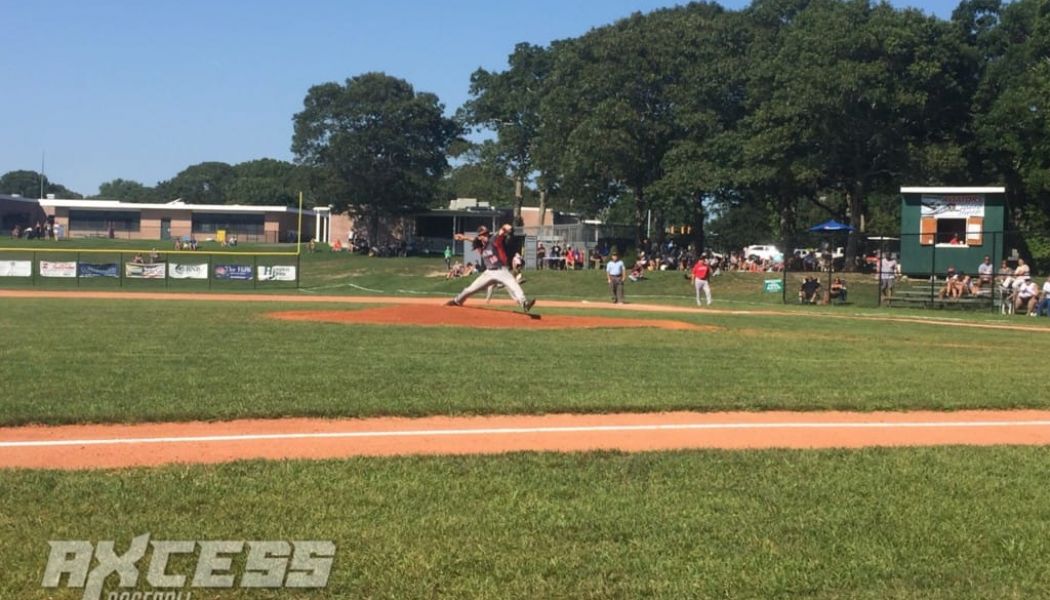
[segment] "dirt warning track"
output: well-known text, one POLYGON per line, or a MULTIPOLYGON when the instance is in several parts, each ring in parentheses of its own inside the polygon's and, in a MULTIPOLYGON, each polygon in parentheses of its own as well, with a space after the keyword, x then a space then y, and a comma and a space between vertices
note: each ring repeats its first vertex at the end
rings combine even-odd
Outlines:
POLYGON ((638 414, 400 418, 329 420, 298 419, 248 420, 214 423, 180 423, 0 428, 0 467, 68 469, 111 468, 186 463, 217 463, 245 459, 313 459, 363 456, 488 454, 521 451, 585 451, 596 450, 649 451, 706 448, 733 449, 782 448, 842 448, 953 445, 1050 445, 1050 411, 965 411, 957 412, 804 413, 782 412, 746 413, 691 413, 685 412, 638 414))

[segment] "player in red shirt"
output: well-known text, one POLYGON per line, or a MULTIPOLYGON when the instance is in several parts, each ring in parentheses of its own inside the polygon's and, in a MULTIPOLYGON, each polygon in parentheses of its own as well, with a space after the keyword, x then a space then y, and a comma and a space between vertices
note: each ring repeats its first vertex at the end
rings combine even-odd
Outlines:
POLYGON ((692 269, 692 277, 696 293, 696 302, 699 307, 701 304, 701 291, 706 296, 706 304, 710 307, 712 300, 709 281, 711 270, 705 258, 701 256, 696 262, 692 269))

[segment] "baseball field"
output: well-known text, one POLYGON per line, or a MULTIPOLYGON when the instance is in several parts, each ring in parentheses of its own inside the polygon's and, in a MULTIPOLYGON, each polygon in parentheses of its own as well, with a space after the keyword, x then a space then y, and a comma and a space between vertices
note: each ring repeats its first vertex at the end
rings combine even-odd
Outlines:
MULTIPOLYGON (((763 274, 726 274, 713 279, 714 306, 698 310, 682 274, 661 271, 627 287, 628 306, 608 305, 603 275, 590 271, 528 273, 525 290, 539 299, 536 318, 511 313, 502 291, 492 305, 477 297, 464 309, 441 305, 466 282, 446 279, 438 258, 381 259, 322 253, 303 255, 301 288, 171 288, 145 281, 121 291, 93 281, 82 289, 12 286, 0 290, 0 466, 0 554, 4 559, 0 598, 80 598, 82 589, 41 587, 50 540, 115 540, 120 549, 144 532, 165 540, 333 540, 338 548, 327 587, 315 590, 206 589, 193 598, 621 597, 780 598, 1029 598, 1050 596, 1048 450, 1035 436, 1050 430, 1038 359, 1050 350, 1047 321, 985 313, 875 309, 873 283, 857 276, 847 306, 791 306, 762 291, 763 274), (257 439, 263 450, 233 452, 246 440, 182 440, 179 462, 141 468, 100 461, 91 469, 92 443, 62 441, 43 468, 14 468, 15 458, 72 427, 150 427, 150 443, 121 442, 116 453, 130 458, 160 452, 159 429, 174 421, 203 429, 249 419, 278 424, 289 418, 353 423, 365 418, 450 419, 571 414, 618 418, 589 451, 551 452, 521 444, 511 452, 487 453, 483 434, 450 451, 404 450, 393 456, 338 456, 322 460, 280 459, 293 434, 257 439), (922 438, 922 426, 909 422, 899 441, 847 450, 850 431, 836 431, 828 449, 791 449, 776 442, 779 426, 761 430, 769 449, 675 449, 630 453, 617 439, 665 436, 660 427, 629 431, 636 419, 667 413, 706 415, 738 411, 765 423, 766 411, 800 413, 809 421, 830 410, 872 415, 946 410, 945 417, 1019 410, 1034 422, 1000 427, 999 416, 969 430, 1001 429, 996 439, 922 438), (197 445, 221 448, 206 464, 193 464, 197 445)), ((820 439, 825 428, 814 426, 803 435, 820 439)), ((104 589, 119 591, 115 574, 104 589)), ((294 445, 316 441, 299 433, 294 445)))

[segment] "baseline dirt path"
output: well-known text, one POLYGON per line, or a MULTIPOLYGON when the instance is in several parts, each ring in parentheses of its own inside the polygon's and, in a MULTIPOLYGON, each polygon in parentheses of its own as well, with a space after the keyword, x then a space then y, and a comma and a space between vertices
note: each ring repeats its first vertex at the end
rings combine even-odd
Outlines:
POLYGON ((600 450, 649 451, 695 448, 747 449, 760 448, 854 448, 874 446, 985 445, 1050 445, 1050 411, 1019 411, 903 412, 859 413, 834 412, 816 413, 769 412, 759 413, 661 413, 639 414, 400 418, 333 420, 291 419, 199 423, 0 428, 0 467, 76 469, 152 466, 173 463, 217 463, 242 459, 308 459, 419 454, 483 454, 519 451, 577 451, 600 450))
MULTIPOLYGON (((164 301, 249 302, 297 303, 314 304, 358 304, 439 306, 448 298, 385 296, 338 296, 291 294, 258 294, 141 292, 14 290, 0 290, 0 298, 102 299, 164 301)), ((549 300, 541 298, 534 310, 541 315, 544 308, 559 308, 677 314, 701 314, 708 313, 744 316, 780 316, 874 321, 984 329, 1018 331, 1034 333, 1050 333, 1050 327, 1033 324, 1020 325, 962 321, 957 319, 924 318, 920 317, 843 314, 765 309, 750 309, 700 308, 666 305, 642 304, 615 305, 603 302, 549 300)), ((510 300, 492 300, 492 306, 501 307, 515 306, 510 300)))

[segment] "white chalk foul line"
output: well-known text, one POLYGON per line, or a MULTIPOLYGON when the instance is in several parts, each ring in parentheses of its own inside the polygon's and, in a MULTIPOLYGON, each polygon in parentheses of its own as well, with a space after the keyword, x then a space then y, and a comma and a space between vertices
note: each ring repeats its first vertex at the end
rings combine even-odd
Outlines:
POLYGON ((971 421, 891 422, 845 422, 717 423, 626 425, 539 427, 373 431, 301 433, 250 434, 140 438, 113 438, 105 439, 0 441, 0 448, 54 447, 147 444, 201 443, 278 440, 379 438, 447 436, 536 434, 613 432, 745 430, 800 429, 891 429, 1036 427, 1050 427, 1050 420, 1030 420, 1026 421, 971 421))

